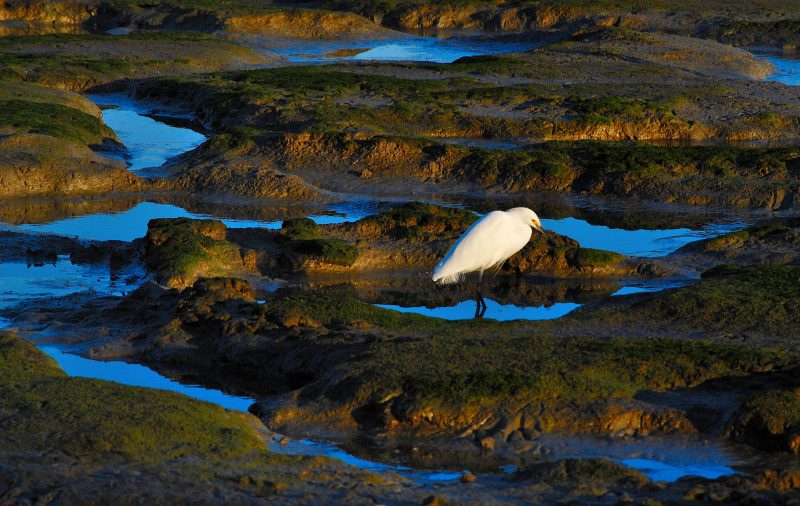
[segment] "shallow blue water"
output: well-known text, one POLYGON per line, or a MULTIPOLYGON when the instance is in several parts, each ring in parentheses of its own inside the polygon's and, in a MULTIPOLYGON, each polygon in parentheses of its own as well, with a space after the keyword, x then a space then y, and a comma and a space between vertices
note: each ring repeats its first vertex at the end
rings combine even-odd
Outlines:
POLYGON ((150 112, 148 108, 121 94, 87 95, 90 100, 100 105, 113 105, 118 107, 105 109, 101 112, 103 120, 114 131, 127 149, 126 161, 131 171, 136 172, 146 168, 160 167, 170 158, 195 148, 204 142, 207 137, 191 129, 172 126, 145 116, 150 112))
POLYGON ((183 384, 165 377, 145 366, 118 361, 96 361, 63 351, 55 346, 40 346, 41 350, 56 360, 63 370, 71 376, 97 379, 117 382, 126 385, 173 391, 197 399, 213 403, 228 409, 246 412, 254 400, 249 398, 230 395, 220 391, 199 386, 183 384))
MULTIPOLYGON (((280 229, 283 220, 267 221, 238 219, 219 217, 213 215, 190 212, 176 205, 150 202, 143 202, 130 209, 117 213, 103 213, 73 217, 44 224, 22 224, 18 228, 29 231, 56 234, 92 240, 114 240, 129 241, 143 237, 146 233, 149 220, 159 218, 219 219, 229 228, 257 228, 280 229)), ((358 220, 372 213, 379 206, 337 204, 330 207, 333 214, 312 215, 308 217, 320 224, 340 223, 358 220)))
POLYGON ((627 255, 646 257, 657 257, 664 256, 691 242, 738 230, 745 227, 746 223, 739 221, 728 223, 707 225, 700 229, 695 230, 684 228, 653 230, 640 229, 636 230, 630 230, 610 228, 602 225, 594 225, 584 220, 570 217, 561 219, 542 219, 542 224, 545 229, 567 236, 576 240, 584 247, 603 249, 627 255))
POLYGON ((766 60, 773 64, 776 70, 775 73, 767 77, 766 80, 780 82, 789 85, 796 86, 800 86, 800 54, 779 54, 756 51, 751 52, 759 58, 766 60))
MULTIPOLYGON (((579 304, 564 302, 554 304, 550 306, 531 306, 503 305, 485 297, 487 308, 485 315, 486 318, 504 321, 521 319, 532 320, 546 320, 558 318, 581 306, 579 304)), ((470 299, 451 306, 444 306, 429 308, 424 306, 404 307, 396 305, 375 304, 379 307, 405 313, 412 313, 451 320, 460 320, 473 319, 475 315, 476 303, 470 299)))
POLYGON ((711 463, 700 463, 690 462, 680 463, 664 462, 650 459, 640 458, 632 458, 628 459, 621 459, 620 463, 642 472, 651 479, 655 481, 659 481, 672 482, 686 476, 695 476, 710 479, 714 479, 735 473, 734 469, 726 465, 711 463))
MULTIPOLYGON (((193 213, 174 205, 149 202, 143 202, 128 210, 117 213, 109 213, 86 215, 64 219, 45 224, 31 224, 21 225, 17 228, 25 230, 63 235, 92 240, 115 240, 130 241, 142 237, 146 234, 148 221, 157 218, 177 218, 181 217, 199 219, 219 219, 209 215, 193 213)), ((265 221, 220 218, 229 228, 243 228, 252 227, 278 229, 281 225, 280 221, 265 222, 265 221)))
POLYGON ((72 264, 67 256, 60 256, 55 264, 47 264, 40 266, 29 266, 24 262, 0 262, 0 308, 10 307, 29 299, 58 297, 89 290, 107 294, 121 294, 122 291, 130 289, 123 280, 112 276, 107 265, 72 264))
POLYGON ((534 48, 540 45, 530 42, 514 42, 473 38, 442 38, 418 36, 409 36, 404 38, 385 40, 332 41, 318 41, 296 44, 291 47, 274 49, 277 53, 287 57, 290 62, 301 63, 324 63, 337 61, 411 61, 441 63, 449 63, 463 57, 518 52, 534 48), (336 50, 360 48, 368 50, 352 56, 325 56, 331 52, 336 50))

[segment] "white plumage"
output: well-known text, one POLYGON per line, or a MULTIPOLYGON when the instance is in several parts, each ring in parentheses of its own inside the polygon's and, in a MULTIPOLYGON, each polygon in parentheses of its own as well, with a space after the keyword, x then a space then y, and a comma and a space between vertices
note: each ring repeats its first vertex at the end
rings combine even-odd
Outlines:
POLYGON ((494 211, 487 214, 472 225, 454 244, 443 259, 436 265, 432 277, 433 281, 445 284, 458 282, 468 273, 478 271, 482 276, 483 271, 500 266, 507 259, 523 248, 531 238, 533 228, 544 234, 537 214, 528 208, 514 208, 507 211, 494 211))

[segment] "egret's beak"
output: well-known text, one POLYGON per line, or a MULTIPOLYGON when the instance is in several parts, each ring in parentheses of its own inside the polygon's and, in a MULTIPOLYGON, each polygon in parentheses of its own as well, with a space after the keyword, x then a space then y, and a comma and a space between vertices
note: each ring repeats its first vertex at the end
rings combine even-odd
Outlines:
POLYGON ((555 247, 555 243, 553 239, 549 236, 547 234, 543 228, 540 224, 532 224, 533 229, 537 231, 542 234, 542 235, 546 240, 548 247, 555 247))

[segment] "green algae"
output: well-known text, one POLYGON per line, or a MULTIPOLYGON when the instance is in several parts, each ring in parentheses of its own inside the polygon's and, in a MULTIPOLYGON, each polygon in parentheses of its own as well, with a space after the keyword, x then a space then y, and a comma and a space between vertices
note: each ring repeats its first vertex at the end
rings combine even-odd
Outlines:
POLYGON ((353 265, 358 258, 358 248, 355 246, 343 240, 334 238, 317 238, 292 241, 287 244, 285 248, 286 250, 313 258, 329 264, 348 267, 353 265))
POLYGON ((753 239, 762 240, 773 234, 777 234, 785 231, 789 228, 787 224, 780 222, 775 222, 754 226, 738 231, 725 234, 719 236, 702 242, 701 245, 704 250, 709 251, 724 251, 742 247, 748 240, 753 239))
MULTIPOLYGON (((495 118, 472 114, 462 109, 465 104, 500 105, 517 105, 525 103, 529 107, 560 105, 573 111, 576 124, 658 120, 663 123, 676 121, 672 108, 685 99, 678 97, 664 97, 650 100, 615 97, 561 97, 545 92, 537 85, 491 86, 469 77, 454 77, 442 79, 414 79, 361 73, 352 65, 323 65, 250 70, 224 73, 188 79, 161 79, 140 87, 146 93, 202 98, 204 106, 218 112, 268 104, 271 114, 251 118, 249 126, 270 130, 326 132, 357 131, 375 134, 412 136, 424 132, 461 131, 478 132, 495 137, 530 135, 541 137, 547 132, 546 121, 533 115, 526 119, 495 118), (352 97, 365 97, 361 102, 352 97)), ((494 64, 502 66, 512 57, 503 57, 486 67, 486 56, 445 65, 411 65, 441 71, 454 71, 467 73, 488 72, 494 64)))
POLYGON ((33 133, 47 135, 72 141, 87 145, 100 144, 107 139, 112 139, 116 137, 112 130, 102 123, 98 118, 75 109, 58 104, 35 102, 23 100, 0 100, 0 129, 9 128, 20 133, 33 133))
POLYGON ((283 244, 284 253, 297 254, 315 259, 329 264, 349 267, 355 263, 359 254, 357 246, 337 238, 320 237, 324 229, 308 218, 298 218, 284 221, 280 234, 279 239, 283 244))
POLYGON ((364 322, 391 331, 423 332, 451 324, 443 320, 412 314, 406 314, 377 307, 372 304, 362 302, 350 297, 332 297, 319 295, 284 297, 269 301, 266 307, 267 314, 270 320, 280 322, 299 319, 317 322, 325 326, 340 327, 351 325, 356 322, 364 322))
POLYGON ((646 339, 525 337, 474 339, 466 337, 467 331, 462 329, 462 338, 457 340, 440 336, 430 341, 417 341, 404 347, 402 362, 393 360, 390 354, 381 355, 380 365, 372 364, 376 369, 387 370, 398 367, 399 382, 414 398, 454 407, 463 406, 476 401, 496 401, 519 398, 549 406, 560 406, 611 398, 630 398, 640 390, 662 390, 698 384, 706 380, 722 376, 743 374, 780 360, 778 354, 757 348, 672 339, 646 339))
POLYGON ((577 268, 613 266, 618 263, 623 259, 622 255, 611 251, 589 248, 575 248, 567 251, 565 255, 569 264, 577 268))
POLYGON ((629 398, 641 390, 663 390, 699 384, 707 380, 730 375, 741 375, 797 360, 795 356, 753 346, 721 344, 706 341, 671 338, 560 337, 552 334, 558 327, 558 321, 544 325, 528 322, 496 322, 491 320, 449 321, 386 310, 348 297, 290 296, 269 301, 266 306, 269 319, 277 323, 305 321, 336 330, 367 329, 379 337, 365 350, 350 359, 346 366, 358 379, 361 393, 401 390, 408 396, 418 401, 456 408, 466 407, 476 402, 489 403, 522 399, 548 406, 567 406, 611 398, 629 398))
POLYGON ((322 231, 321 227, 310 218, 296 218, 284 220, 280 233, 280 238, 287 241, 308 240, 318 238, 322 231))
POLYGON ((157 274, 159 282, 166 283, 188 284, 199 275, 210 275, 227 272, 231 267, 242 263, 238 248, 225 239, 227 229, 222 222, 215 220, 195 220, 186 218, 154 219, 148 223, 148 231, 145 239, 146 259, 147 267, 157 274))
POLYGON ((95 461, 106 459, 124 459, 138 462, 155 463, 194 456, 220 461, 252 454, 254 458, 264 459, 268 455, 262 442, 245 416, 173 393, 127 386, 105 381, 67 377, 54 362, 29 343, 9 333, 1 333, 0 338, 0 405, 6 415, 0 433, 4 450, 49 451, 55 448, 69 455, 95 461))
POLYGON ((359 237, 390 238, 419 243, 426 243, 444 236, 462 232, 478 219, 476 215, 468 210, 438 206, 420 202, 411 202, 391 208, 376 215, 366 217, 344 227, 352 231, 359 237))
POLYGON ((701 282, 644 297, 632 303, 606 306, 579 312, 566 318, 590 319, 599 325, 641 321, 658 321, 671 328, 693 329, 709 336, 717 334, 732 336, 740 335, 765 336, 789 348, 795 348, 792 339, 800 329, 800 267, 759 265, 755 266, 718 266, 703 273, 701 282))

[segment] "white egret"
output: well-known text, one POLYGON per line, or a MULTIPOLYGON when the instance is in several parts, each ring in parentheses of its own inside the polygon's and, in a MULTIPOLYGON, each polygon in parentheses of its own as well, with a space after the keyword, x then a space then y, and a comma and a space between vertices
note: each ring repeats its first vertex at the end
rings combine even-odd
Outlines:
MULTIPOLYGON (((525 207, 519 207, 503 211, 494 211, 487 214, 474 223, 451 247, 443 259, 436 265, 432 277, 433 281, 442 284, 449 284, 461 281, 468 273, 478 272, 481 279, 484 271, 491 269, 499 269, 503 262, 523 248, 530 240, 533 228, 547 237, 535 212, 525 207)), ((482 317, 486 310, 486 305, 479 290, 476 290, 476 317, 482 317)))

